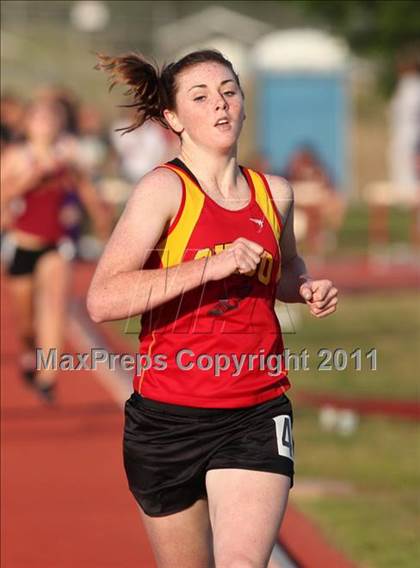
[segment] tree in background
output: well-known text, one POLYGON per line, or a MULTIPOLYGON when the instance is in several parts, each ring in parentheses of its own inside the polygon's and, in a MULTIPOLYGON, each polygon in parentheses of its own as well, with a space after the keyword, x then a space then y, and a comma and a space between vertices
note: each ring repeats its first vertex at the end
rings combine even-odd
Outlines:
POLYGON ((381 88, 389 95, 395 84, 395 64, 397 58, 406 57, 420 61, 420 12, 418 0, 303 0, 296 3, 311 22, 319 25, 326 24, 335 35, 340 35, 346 39, 354 53, 372 58, 378 63, 381 73, 381 88))

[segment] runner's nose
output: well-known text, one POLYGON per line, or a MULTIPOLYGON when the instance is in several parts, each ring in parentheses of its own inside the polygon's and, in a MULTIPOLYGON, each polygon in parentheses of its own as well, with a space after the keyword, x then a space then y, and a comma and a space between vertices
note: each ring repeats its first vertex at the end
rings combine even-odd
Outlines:
POLYGON ((219 109, 227 110, 228 106, 227 102, 222 95, 219 95, 219 96, 216 103, 216 110, 221 110, 219 109))

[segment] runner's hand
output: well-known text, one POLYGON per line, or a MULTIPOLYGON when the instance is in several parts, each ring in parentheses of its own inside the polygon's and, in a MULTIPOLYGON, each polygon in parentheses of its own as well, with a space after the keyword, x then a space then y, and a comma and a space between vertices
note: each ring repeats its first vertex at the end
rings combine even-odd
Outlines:
POLYGON ((300 294, 310 309, 310 313, 314 316, 318 318, 324 317, 335 312, 338 301, 338 291, 329 280, 308 280, 300 286, 299 291, 300 294))
POLYGON ((220 280, 234 273, 245 274, 254 271, 259 263, 264 250, 262 246, 257 243, 245 238, 240 237, 232 243, 220 253, 209 258, 207 270, 210 270, 211 280, 220 280))

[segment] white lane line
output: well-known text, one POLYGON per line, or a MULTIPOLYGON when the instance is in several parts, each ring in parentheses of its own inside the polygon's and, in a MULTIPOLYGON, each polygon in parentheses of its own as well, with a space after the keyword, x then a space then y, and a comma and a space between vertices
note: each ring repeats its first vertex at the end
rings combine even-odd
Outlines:
MULTIPOLYGON (((109 353, 109 347, 104 340, 89 321, 84 321, 83 315, 78 312, 81 311, 72 306, 69 319, 68 333, 68 337, 74 347, 81 352, 88 352, 93 347, 106 349, 109 353)), ((99 382, 117 403, 120 407, 124 407, 125 402, 130 396, 133 390, 131 378, 123 371, 117 367, 115 370, 108 369, 105 364, 98 364, 98 367, 94 374, 94 378, 99 382)))
POLYGON ((281 546, 281 545, 276 543, 273 550, 268 568, 299 568, 290 558, 285 551, 281 546))

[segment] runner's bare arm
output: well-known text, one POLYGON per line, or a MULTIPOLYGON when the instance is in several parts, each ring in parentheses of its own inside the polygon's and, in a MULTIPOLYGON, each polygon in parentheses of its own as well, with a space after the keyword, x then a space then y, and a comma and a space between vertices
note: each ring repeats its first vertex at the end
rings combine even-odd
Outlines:
POLYGON ((294 204, 293 190, 289 183, 283 178, 279 176, 270 175, 266 176, 272 193, 275 204, 283 222, 283 229, 281 233, 279 243, 281 254, 281 276, 278 283, 276 296, 279 300, 290 303, 305 303, 305 299, 301 295, 299 291, 301 285, 305 282, 311 280, 304 261, 299 255, 297 249, 293 226, 294 204))
POLYGON ((143 269, 144 264, 180 207, 182 196, 181 182, 176 174, 164 169, 158 169, 146 175, 134 190, 121 217, 118 222, 99 262, 88 293, 87 306, 91 318, 96 322, 120 319, 140 314, 172 299, 208 281, 221 279, 237 270, 244 272, 254 269, 258 263, 263 249, 257 244, 245 239, 238 239, 222 253, 209 258, 190 261, 166 269, 143 269))
POLYGON ((44 173, 41 167, 36 164, 29 163, 22 149, 15 146, 5 150, 1 160, 1 195, 2 205, 6 204, 12 199, 23 194, 40 181, 44 173))
POLYGON ((293 226, 293 213, 294 207, 293 190, 286 180, 277 176, 267 176, 273 196, 283 221, 283 231, 280 237, 281 263, 281 276, 278 283, 276 296, 279 300, 290 303, 306 303, 312 315, 319 318, 335 313, 338 301, 338 290, 328 279, 314 280, 308 274, 304 260, 298 255, 293 226))

